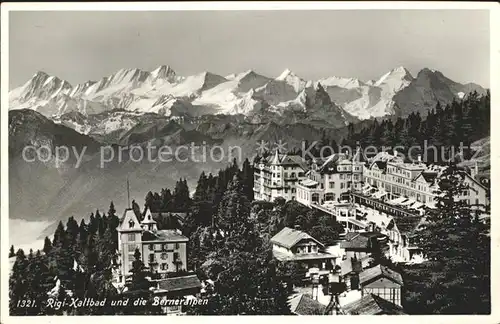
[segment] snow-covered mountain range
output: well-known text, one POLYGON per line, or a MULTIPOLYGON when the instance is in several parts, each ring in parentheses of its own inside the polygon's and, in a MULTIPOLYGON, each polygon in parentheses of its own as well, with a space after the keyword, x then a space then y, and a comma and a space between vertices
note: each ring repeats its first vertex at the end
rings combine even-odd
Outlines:
POLYGON ((350 122, 392 116, 405 116, 417 110, 423 115, 438 102, 445 104, 462 97, 471 91, 486 92, 481 86, 472 83, 462 84, 450 80, 438 71, 422 69, 415 78, 405 67, 398 67, 382 75, 378 80, 362 81, 356 78, 330 77, 318 80, 304 80, 288 69, 275 78, 267 77, 250 70, 224 77, 210 72, 205 72, 190 76, 178 76, 171 67, 163 65, 151 71, 136 69, 122 69, 97 81, 90 81, 72 86, 69 82, 43 72, 37 72, 23 85, 9 92, 9 109, 32 109, 56 121, 62 121, 79 132, 88 133, 95 125, 89 122, 89 116, 103 113, 111 118, 98 126, 103 133, 133 126, 138 115, 150 113, 166 117, 189 118, 205 115, 244 115, 254 122, 271 121, 283 123, 300 121, 341 128, 350 122))

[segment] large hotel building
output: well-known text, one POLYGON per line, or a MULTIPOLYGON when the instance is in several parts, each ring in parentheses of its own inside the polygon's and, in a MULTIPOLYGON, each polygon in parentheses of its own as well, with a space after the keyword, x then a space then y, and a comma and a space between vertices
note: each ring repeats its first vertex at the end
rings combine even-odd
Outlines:
MULTIPOLYGON (((407 206, 416 205, 433 208, 438 179, 444 167, 436 165, 427 165, 419 161, 412 163, 405 162, 395 153, 382 152, 365 162, 358 150, 352 157, 342 153, 336 153, 323 160, 317 159, 312 161, 309 165, 298 155, 275 154, 255 161, 254 185, 255 199, 271 201, 278 197, 282 197, 286 200, 294 199, 305 205, 322 205, 330 201, 338 203, 343 200, 352 192, 362 193, 380 201, 389 201, 403 200, 407 206)), ((463 191, 460 200, 466 200, 470 205, 480 204, 489 205, 486 188, 476 180, 477 167, 465 172, 465 182, 470 188, 463 191)))

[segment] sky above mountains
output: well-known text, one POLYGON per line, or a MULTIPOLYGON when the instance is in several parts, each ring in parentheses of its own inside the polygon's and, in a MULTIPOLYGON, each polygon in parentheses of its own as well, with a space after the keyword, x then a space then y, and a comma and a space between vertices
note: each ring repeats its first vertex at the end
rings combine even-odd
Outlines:
POLYGON ((180 75, 190 75, 209 70, 223 76, 252 69, 266 76, 277 77, 286 67, 305 79, 318 79, 334 75, 358 78, 362 80, 377 79, 386 72, 398 66, 405 66, 414 76, 424 67, 438 70, 453 80, 464 83, 474 82, 486 87, 490 86, 489 11, 455 10, 348 10, 324 11, 216 11, 150 12, 11 12, 9 19, 9 64, 10 74, 9 85, 11 89, 25 83, 38 69, 62 78, 74 85, 89 80, 97 80, 122 68, 137 68, 152 70, 163 63, 169 65, 180 75))

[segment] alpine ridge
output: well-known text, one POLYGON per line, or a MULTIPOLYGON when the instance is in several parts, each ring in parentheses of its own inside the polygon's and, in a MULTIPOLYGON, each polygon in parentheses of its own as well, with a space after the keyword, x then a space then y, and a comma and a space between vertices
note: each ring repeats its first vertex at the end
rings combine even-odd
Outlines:
MULTIPOLYGON (((461 99, 473 90, 483 95, 486 90, 473 83, 461 84, 446 77, 439 71, 424 68, 415 77, 403 66, 396 67, 375 80, 363 81, 356 78, 332 76, 317 80, 305 80, 288 68, 275 78, 264 76, 251 69, 224 77, 208 71, 188 76, 180 76, 168 65, 161 65, 151 71, 147 71, 136 68, 122 69, 97 81, 91 80, 72 86, 69 82, 41 71, 37 72, 23 85, 9 91, 9 109, 32 109, 56 121, 64 120, 68 123, 68 118, 63 115, 75 112, 86 118, 91 115, 120 110, 124 116, 151 113, 171 118, 192 118, 205 115, 244 115, 251 122, 272 121, 282 124, 301 120, 315 124, 320 121, 323 126, 337 128, 351 122, 395 116, 404 117, 413 112, 418 112, 423 116, 439 102, 444 105, 456 99, 461 99), (321 100, 317 99, 319 89, 321 100)), ((66 124, 78 129, 86 128, 76 120, 66 124)))

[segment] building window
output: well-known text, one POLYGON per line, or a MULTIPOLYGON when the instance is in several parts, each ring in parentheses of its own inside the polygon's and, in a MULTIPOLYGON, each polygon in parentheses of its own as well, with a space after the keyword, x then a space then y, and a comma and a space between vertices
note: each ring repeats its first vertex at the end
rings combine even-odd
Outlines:
POLYGON ((168 264, 166 263, 162 263, 161 266, 161 270, 167 270, 168 268, 168 264))
POLYGON ((151 251, 155 250, 154 249, 154 244, 149 244, 148 249, 151 251))
POLYGON ((179 253, 175 252, 174 251, 173 257, 174 261, 177 261, 179 257, 179 253))
POLYGON ((153 254, 149 254, 149 262, 151 263, 155 261, 155 255, 153 254))
POLYGON ((166 260, 168 258, 168 254, 166 253, 162 253, 161 255, 161 259, 164 260, 166 260))
POLYGON ((135 241, 135 233, 129 233, 128 236, 128 241, 135 241))
POLYGON ((179 243, 175 243, 175 249, 179 249, 180 248, 180 244, 179 243))
POLYGON ((133 228, 135 224, 136 223, 132 220, 130 220, 129 223, 129 228, 133 228))

